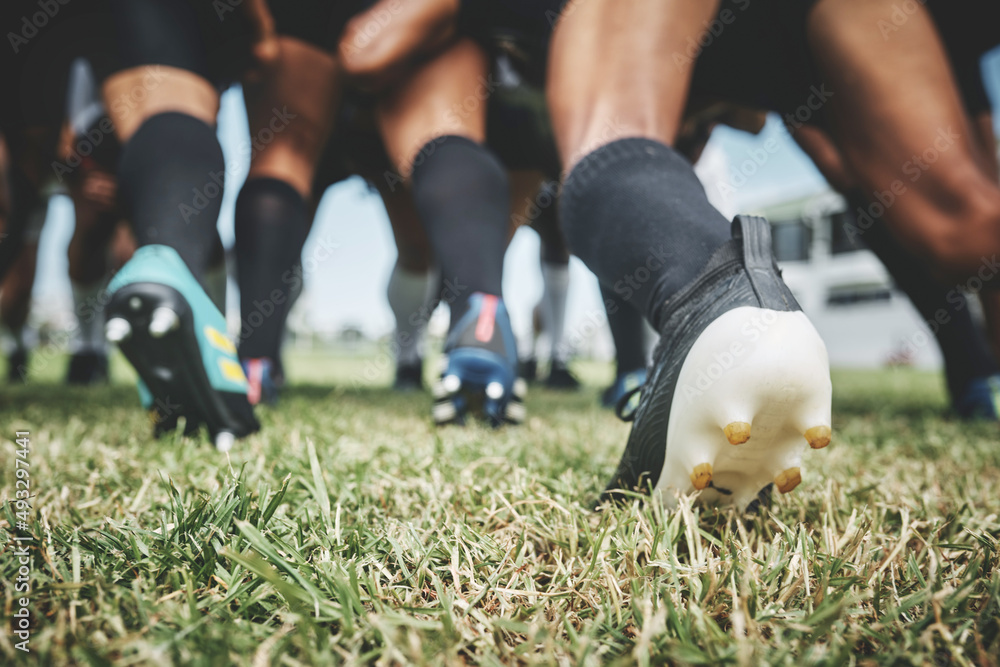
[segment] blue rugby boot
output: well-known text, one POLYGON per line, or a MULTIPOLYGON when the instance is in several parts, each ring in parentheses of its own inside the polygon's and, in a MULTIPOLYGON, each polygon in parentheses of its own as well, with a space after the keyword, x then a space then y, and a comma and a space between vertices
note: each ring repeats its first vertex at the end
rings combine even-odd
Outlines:
POLYGON ((445 369, 434 388, 433 418, 437 424, 464 423, 467 414, 481 410, 484 417, 494 428, 506 423, 521 423, 525 417, 524 397, 527 384, 517 376, 518 363, 515 340, 506 308, 501 297, 477 292, 470 297, 468 308, 450 334, 445 344, 445 369))
POLYGON ((636 410, 630 417, 635 420, 619 467, 602 498, 621 499, 624 491, 655 492, 663 503, 673 506, 677 493, 700 491, 701 501, 748 507, 770 483, 781 493, 788 493, 801 482, 800 466, 806 446, 821 450, 831 439, 831 385, 826 347, 781 278, 773 257, 769 222, 759 217, 738 216, 732 224, 732 239, 718 249, 698 276, 661 306, 656 327, 662 335, 636 410))
POLYGON ((112 296, 106 308, 107 320, 105 331, 108 340, 117 344, 140 376, 140 398, 154 423, 154 435, 159 435, 175 426, 179 417, 186 418, 186 433, 192 434, 205 425, 214 444, 221 452, 230 449, 236 439, 257 431, 259 426, 247 397, 248 385, 232 343, 226 334, 225 320, 174 249, 162 245, 148 245, 137 250, 132 259, 115 275, 108 288, 112 296))

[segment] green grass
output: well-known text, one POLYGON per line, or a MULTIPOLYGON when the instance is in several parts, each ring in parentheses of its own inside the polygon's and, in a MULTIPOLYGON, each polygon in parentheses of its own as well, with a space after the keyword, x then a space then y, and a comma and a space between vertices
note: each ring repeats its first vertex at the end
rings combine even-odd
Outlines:
MULTIPOLYGON (((260 411, 265 429, 222 457, 204 444, 172 436, 154 443, 121 359, 115 362, 117 384, 89 392, 58 386, 63 359, 37 359, 37 379, 23 387, 0 387, 0 499, 14 496, 13 431, 30 430, 34 547, 31 604, 35 620, 29 657, 14 650, 10 633, 0 635, 4 663, 164 664, 499 663, 588 664, 996 664, 1000 649, 1000 454, 997 425, 966 425, 944 416, 945 399, 935 375, 906 370, 836 373, 833 446, 807 455, 803 484, 761 517, 746 519, 683 501, 675 512, 646 503, 593 513, 590 506, 616 466, 629 427, 593 406, 610 369, 593 364, 579 368, 591 385, 576 396, 535 390, 529 397, 529 423, 497 432, 480 427, 435 430, 428 421, 428 396, 396 396, 384 388, 389 369, 370 360, 339 359, 315 353, 293 357, 290 373, 304 383, 291 387, 279 409, 260 411)), ((0 559, 3 615, 13 610, 16 563, 7 545, 0 559)), ((0 542, 8 545, 13 510, 5 501, 0 542)))

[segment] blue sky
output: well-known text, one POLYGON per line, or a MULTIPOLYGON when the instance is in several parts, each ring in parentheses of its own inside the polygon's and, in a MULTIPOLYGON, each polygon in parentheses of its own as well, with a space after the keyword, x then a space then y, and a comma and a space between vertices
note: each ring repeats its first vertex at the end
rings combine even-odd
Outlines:
MULTIPOLYGON (((385 288, 396 254, 387 218, 377 195, 372 194, 360 179, 353 179, 329 189, 323 199, 303 257, 309 257, 319 240, 337 245, 332 258, 318 265, 308 278, 306 318, 317 328, 335 330, 347 325, 359 326, 372 335, 380 335, 392 329, 392 318, 385 299, 385 288)), ((727 158, 729 165, 738 165, 747 159, 747 151, 761 148, 769 139, 777 140, 779 148, 734 196, 732 205, 743 210, 825 189, 824 181, 808 159, 798 150, 778 121, 772 118, 757 137, 723 127, 715 131, 710 147, 727 158)), ((504 289, 516 331, 521 332, 529 326, 531 309, 541 293, 537 237, 529 230, 519 231, 506 258, 504 289)), ((230 166, 219 227, 225 244, 232 245, 233 202, 246 173, 246 164, 237 159, 248 140, 246 122, 238 89, 224 94, 218 133, 230 166)), ((53 203, 43 237, 35 298, 64 298, 69 291, 64 250, 72 231, 72 213, 67 199, 58 197, 53 203)), ((571 264, 571 291, 567 323, 571 328, 602 311, 595 278, 576 258, 571 264)), ((995 51, 984 60, 984 73, 995 107, 1000 101, 1000 51, 995 51)), ((236 303, 231 289, 230 304, 236 303)))

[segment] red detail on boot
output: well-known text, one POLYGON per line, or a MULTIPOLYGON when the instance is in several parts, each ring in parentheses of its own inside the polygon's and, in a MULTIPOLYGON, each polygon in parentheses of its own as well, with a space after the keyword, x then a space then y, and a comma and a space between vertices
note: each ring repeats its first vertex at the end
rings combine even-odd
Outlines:
POLYGON ((257 405, 261 399, 263 374, 263 364, 260 359, 252 359, 247 362, 248 390, 248 402, 252 405, 257 405))
POLYGON ((490 341, 493 336, 495 324, 495 318, 498 301, 498 297, 493 295, 484 295, 482 307, 476 327, 475 334, 476 339, 485 343, 490 341))

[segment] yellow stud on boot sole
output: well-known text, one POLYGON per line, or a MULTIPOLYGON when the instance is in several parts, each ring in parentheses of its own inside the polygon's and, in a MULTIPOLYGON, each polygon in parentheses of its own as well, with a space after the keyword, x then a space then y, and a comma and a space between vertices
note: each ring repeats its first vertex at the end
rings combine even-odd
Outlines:
POLYGON ((785 494, 791 491, 801 483, 801 474, 799 468, 790 468, 779 473, 774 479, 775 484, 781 493, 785 494))
POLYGON ((804 435, 809 444, 812 449, 822 449, 829 445, 831 440, 831 429, 827 426, 816 426, 807 430, 804 435))
POLYGON ((708 487, 712 479, 712 465, 709 463, 703 463, 696 466, 690 476, 691 481, 695 489, 702 490, 708 487))
POLYGON ((751 436, 751 424, 743 422, 733 422, 724 427, 724 432, 730 444, 735 445, 739 445, 748 441, 751 436))

